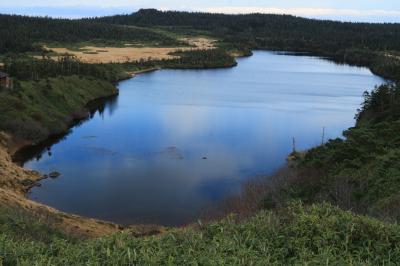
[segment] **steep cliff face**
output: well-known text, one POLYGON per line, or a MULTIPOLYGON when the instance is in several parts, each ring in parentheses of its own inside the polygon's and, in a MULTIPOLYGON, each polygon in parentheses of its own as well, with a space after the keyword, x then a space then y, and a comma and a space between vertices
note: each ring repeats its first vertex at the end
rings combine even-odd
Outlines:
POLYGON ((43 178, 38 172, 25 169, 13 163, 9 152, 13 149, 12 138, 4 133, 0 132, 0 188, 6 189, 14 192, 22 196, 25 195, 28 190, 35 185, 36 182, 43 178))

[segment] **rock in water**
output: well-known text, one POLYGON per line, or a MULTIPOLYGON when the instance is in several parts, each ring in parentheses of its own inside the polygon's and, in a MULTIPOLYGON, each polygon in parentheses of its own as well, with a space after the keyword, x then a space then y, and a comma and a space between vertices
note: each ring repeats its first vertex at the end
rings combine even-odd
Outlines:
POLYGON ((51 172, 49 175, 50 178, 56 178, 60 176, 61 174, 61 173, 54 171, 55 172, 51 172))

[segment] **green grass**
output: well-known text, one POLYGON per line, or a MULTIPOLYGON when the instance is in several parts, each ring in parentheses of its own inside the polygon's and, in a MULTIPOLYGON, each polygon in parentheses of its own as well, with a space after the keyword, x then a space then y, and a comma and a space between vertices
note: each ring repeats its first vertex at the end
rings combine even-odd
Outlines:
POLYGON ((70 76, 63 76, 65 77, 50 78, 37 81, 26 81, 16 82, 14 90, 3 90, 0 94, 0 127, 16 136, 36 142, 43 140, 51 134, 59 134, 66 130, 73 119, 82 117, 85 113, 84 108, 87 103, 98 98, 112 95, 117 93, 117 89, 109 82, 88 77, 70 76))
MULTIPOLYGON (((196 229, 175 229, 163 235, 137 239, 128 233, 122 233, 100 239, 75 241, 66 238, 50 229, 46 233, 51 237, 50 241, 37 240, 29 236, 21 239, 20 234, 13 229, 0 232, 0 256, 4 265, 394 265, 400 261, 400 226, 387 224, 373 219, 354 215, 327 204, 314 205, 306 207, 299 203, 293 203, 276 213, 270 212, 262 212, 246 221, 239 222, 232 216, 220 222, 202 226, 196 229)), ((37 226, 27 225, 26 231, 37 230, 37 226)))

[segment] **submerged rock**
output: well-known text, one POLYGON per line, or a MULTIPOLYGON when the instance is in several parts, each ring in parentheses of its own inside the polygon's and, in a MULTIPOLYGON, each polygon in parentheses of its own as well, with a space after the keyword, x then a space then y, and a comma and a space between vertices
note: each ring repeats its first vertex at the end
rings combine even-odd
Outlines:
POLYGON ((160 154, 164 155, 172 159, 175 159, 180 160, 184 159, 184 158, 181 151, 176 147, 174 146, 170 146, 172 147, 167 147, 167 148, 160 152, 160 154))
POLYGON ((35 182, 29 179, 25 179, 19 182, 21 183, 21 184, 26 187, 31 187, 35 185, 35 182))
POLYGON ((50 178, 56 178, 60 176, 62 174, 56 171, 53 172, 52 171, 49 175, 50 178))

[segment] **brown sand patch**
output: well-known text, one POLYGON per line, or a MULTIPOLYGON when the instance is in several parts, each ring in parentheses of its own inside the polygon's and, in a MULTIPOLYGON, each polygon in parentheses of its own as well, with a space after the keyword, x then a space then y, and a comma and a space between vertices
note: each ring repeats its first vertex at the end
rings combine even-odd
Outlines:
MULTIPOLYGON (((87 46, 83 47, 78 50, 71 50, 67 48, 52 48, 44 46, 46 50, 54 52, 60 55, 64 55, 66 54, 74 56, 82 62, 91 63, 119 63, 136 61, 165 60, 177 58, 179 57, 170 54, 179 50, 186 51, 194 49, 211 49, 215 48, 215 40, 204 38, 183 38, 181 40, 193 47, 170 47, 166 48, 160 47, 107 47, 87 46)), ((53 56, 52 59, 57 59, 57 56, 53 56)), ((42 58, 39 56, 35 58, 42 58)))
POLYGON ((396 60, 400 60, 400 56, 398 55, 387 53, 383 55, 389 58, 392 58, 396 60))
MULTIPOLYGON (((172 59, 177 57, 169 54, 175 52, 178 48, 148 48, 126 47, 104 47, 86 46, 77 51, 70 50, 66 48, 52 48, 44 47, 47 49, 61 55, 63 54, 67 54, 75 56, 78 59, 83 62, 90 63, 119 63, 145 60, 143 61, 153 60, 172 59)), ((182 49, 188 49, 187 47, 182 49)))
POLYGON ((198 49, 213 49, 216 47, 215 42, 216 44, 216 40, 202 37, 197 37, 199 38, 184 38, 180 39, 180 40, 189 44, 189 45, 194 46, 198 49))

